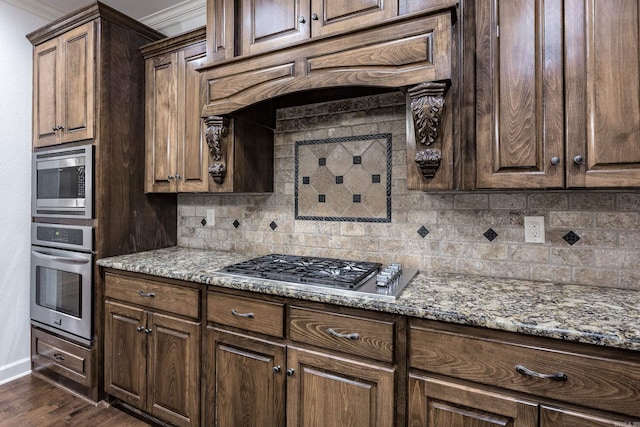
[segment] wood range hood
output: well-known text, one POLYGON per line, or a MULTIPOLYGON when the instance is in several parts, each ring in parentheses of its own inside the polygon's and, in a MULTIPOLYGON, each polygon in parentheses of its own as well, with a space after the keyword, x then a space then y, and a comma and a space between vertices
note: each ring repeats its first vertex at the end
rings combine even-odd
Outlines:
POLYGON ((291 106, 330 101, 399 90, 406 94, 408 110, 412 119, 407 118, 408 126, 412 126, 416 145, 425 149, 416 151, 415 160, 420 171, 427 178, 434 175, 441 161, 441 151, 438 147, 438 126, 443 109, 446 92, 451 85, 452 65, 452 27, 456 19, 456 8, 448 8, 433 12, 424 12, 401 16, 368 28, 311 40, 271 51, 212 62, 201 68, 203 108, 202 115, 206 128, 206 138, 213 163, 209 172, 215 180, 224 179, 225 161, 221 144, 231 117, 242 117, 275 128, 275 109, 291 106))

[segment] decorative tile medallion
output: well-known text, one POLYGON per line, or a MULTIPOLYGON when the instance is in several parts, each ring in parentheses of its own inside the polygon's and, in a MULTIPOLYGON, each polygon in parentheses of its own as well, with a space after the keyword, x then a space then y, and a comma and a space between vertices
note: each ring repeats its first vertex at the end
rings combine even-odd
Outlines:
POLYGON ((233 224, 232 222, 233 226, 237 229, 240 225, 240 222, 236 219, 237 220, 234 220, 233 224))
POLYGON ((425 227, 423 226, 417 231, 419 235, 423 238, 424 238, 429 234, 429 230, 425 227))
POLYGON ((370 222, 391 222, 392 134, 376 134, 319 140, 297 141, 295 147, 295 218, 299 220, 370 222))
POLYGON ((275 221, 272 221, 270 224, 270 228, 275 231, 275 230, 277 227, 277 225, 275 221))
POLYGON ((203 218, 200 222, 203 227, 206 226, 207 222, 205 218, 203 218))
POLYGON ((563 238, 568 244, 572 246, 580 240, 580 238, 577 234, 572 231, 569 231, 568 233, 563 236, 563 238))
POLYGON ((498 235, 492 228, 490 228, 483 234, 485 238, 486 238, 490 241, 492 241, 496 239, 498 235))

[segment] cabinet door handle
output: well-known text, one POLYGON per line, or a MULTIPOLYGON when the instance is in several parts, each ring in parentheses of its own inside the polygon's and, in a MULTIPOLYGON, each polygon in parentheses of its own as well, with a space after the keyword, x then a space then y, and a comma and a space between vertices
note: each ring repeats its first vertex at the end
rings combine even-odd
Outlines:
POLYGON ((139 291, 140 296, 144 297, 148 297, 152 298, 155 297, 155 293, 153 292, 149 292, 139 291))
POLYGON ((64 356, 58 353, 54 353, 53 356, 53 358, 57 360, 62 361, 65 359, 64 356))
POLYGON ((560 163, 560 158, 558 156, 554 156, 550 159, 550 163, 553 165, 559 165, 560 163))
POLYGON ((278 373, 281 372, 281 367, 282 366, 278 365, 274 367, 273 366, 273 371, 274 373, 278 373))
POLYGON ((306 20, 304 16, 299 16, 298 18, 298 22, 303 24, 304 22, 305 24, 306 20))
POLYGON ((582 164, 583 160, 583 156, 579 155, 576 155, 573 160, 573 162, 577 165, 578 165, 582 164))
POLYGON ((150 334, 152 331, 152 329, 146 328, 144 330, 145 335, 146 334, 150 334))
POLYGON ((175 177, 177 180, 181 179, 181 175, 180 174, 176 172, 175 177))
POLYGON ((145 328, 141 326, 138 326, 136 329, 137 332, 141 332, 144 331, 145 328))
POLYGON ((357 333, 349 333, 343 334, 336 331, 332 328, 328 328, 326 332, 331 335, 338 338, 342 338, 352 340, 358 340, 361 336, 357 333))
POLYGON ((292 377, 293 376, 295 372, 293 368, 286 370, 286 374, 288 377, 292 377))
POLYGON ((314 20, 318 20, 319 18, 318 14, 316 13, 314 13, 311 15, 311 19, 314 20))
POLYGON ((522 374, 539 378, 545 379, 549 379, 555 381, 565 381, 568 379, 567 375, 561 372, 550 374, 542 374, 531 370, 521 365, 516 365, 515 367, 516 371, 522 374))
POLYGON ((174 176, 172 175, 168 175, 167 179, 170 181, 174 179, 174 176))
POLYGON ((231 313, 233 316, 245 318, 254 318, 254 313, 250 312, 246 313, 241 313, 236 310, 237 309, 231 309, 231 313))

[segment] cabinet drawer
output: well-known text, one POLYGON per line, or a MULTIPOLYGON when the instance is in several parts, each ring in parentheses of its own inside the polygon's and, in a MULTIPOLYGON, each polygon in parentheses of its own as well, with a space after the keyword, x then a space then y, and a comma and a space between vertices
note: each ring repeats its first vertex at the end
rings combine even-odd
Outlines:
POLYGON ((106 297, 120 300, 150 308, 161 310, 180 315, 196 318, 200 318, 200 290, 196 289, 125 276, 115 275, 107 273, 105 277, 105 293, 106 297))
POLYGON ((243 329, 249 331, 255 332, 277 337, 284 337, 284 304, 263 301, 256 299, 210 292, 207 298, 207 321, 243 329))
POLYGON ((34 364, 34 371, 39 367, 47 368, 80 384, 88 386, 90 381, 89 371, 90 367, 90 350, 75 344, 49 334, 39 329, 32 328, 32 360, 34 364))
POLYGON ((461 327, 442 330, 432 324, 413 320, 410 326, 409 364, 413 368, 449 376, 585 406, 636 416, 640 416, 640 355, 636 363, 630 356, 621 361, 613 355, 607 356, 606 351, 602 351, 604 356, 597 355, 590 347, 588 354, 581 354, 580 346, 566 345, 554 347, 553 342, 533 337, 518 337, 516 342, 509 334, 487 331, 481 336, 474 336, 474 329, 461 327), (535 373, 548 375, 564 374, 567 378, 539 378, 535 373), (533 372, 521 372, 525 369, 533 372))
POLYGON ((392 362, 394 350, 394 323, 349 315, 337 314, 298 307, 290 307, 290 336, 292 340, 330 349, 372 358, 382 361, 392 362))

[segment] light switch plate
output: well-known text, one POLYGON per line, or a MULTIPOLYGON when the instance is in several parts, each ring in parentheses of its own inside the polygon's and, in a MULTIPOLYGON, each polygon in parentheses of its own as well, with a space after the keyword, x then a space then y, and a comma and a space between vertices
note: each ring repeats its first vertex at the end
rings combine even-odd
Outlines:
POLYGON ((525 240, 526 243, 545 243, 544 216, 524 216, 525 240))

